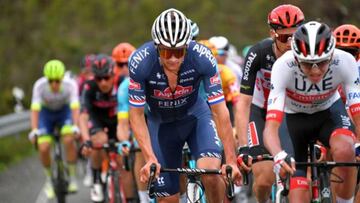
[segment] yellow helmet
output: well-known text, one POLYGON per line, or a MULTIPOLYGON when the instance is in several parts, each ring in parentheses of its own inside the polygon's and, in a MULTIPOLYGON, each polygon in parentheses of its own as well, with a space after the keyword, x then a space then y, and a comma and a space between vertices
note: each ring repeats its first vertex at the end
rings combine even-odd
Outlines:
POLYGON ((208 40, 200 40, 197 42, 209 48, 214 56, 217 55, 217 50, 214 44, 212 43, 208 40))

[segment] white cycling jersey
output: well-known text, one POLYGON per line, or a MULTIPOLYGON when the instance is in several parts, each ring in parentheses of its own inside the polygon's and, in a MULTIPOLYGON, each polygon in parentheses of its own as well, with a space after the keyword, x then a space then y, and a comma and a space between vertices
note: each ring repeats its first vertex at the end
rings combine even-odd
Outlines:
POLYGON ((339 85, 342 84, 344 88, 352 115, 360 113, 360 87, 359 70, 353 56, 348 53, 338 49, 335 49, 329 68, 327 72, 319 83, 313 84, 309 81, 301 71, 291 51, 287 52, 274 63, 271 78, 271 89, 268 102, 268 108, 267 119, 282 120, 282 112, 291 113, 305 113, 310 114, 327 109, 336 101, 340 98, 340 96, 337 90, 339 85))
POLYGON ((70 104, 71 108, 75 108, 79 107, 79 103, 78 88, 76 81, 72 79, 67 77, 62 80, 60 92, 56 93, 51 91, 48 80, 45 76, 36 81, 34 85, 33 90, 31 109, 34 110, 39 110, 43 106, 51 110, 59 110, 65 105, 70 104))

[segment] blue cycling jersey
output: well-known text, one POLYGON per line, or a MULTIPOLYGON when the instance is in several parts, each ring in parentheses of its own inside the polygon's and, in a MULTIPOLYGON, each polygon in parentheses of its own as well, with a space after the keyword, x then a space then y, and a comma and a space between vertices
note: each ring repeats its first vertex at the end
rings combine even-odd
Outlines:
POLYGON ((119 85, 117 97, 118 103, 117 112, 120 113, 128 113, 129 111, 129 105, 128 94, 129 78, 125 78, 121 84, 119 85))
POLYGON ((130 78, 129 91, 129 101, 131 106, 138 107, 143 107, 146 102, 149 106, 150 116, 159 117, 161 121, 170 121, 179 120, 189 115, 198 115, 209 110, 208 106, 205 101, 198 97, 199 86, 202 80, 204 83, 204 88, 207 95, 208 104, 212 105, 224 100, 220 77, 217 71, 217 64, 216 60, 207 47, 192 41, 188 47, 187 52, 178 74, 178 79, 176 88, 173 93, 169 88, 167 77, 159 60, 157 50, 153 42, 146 43, 137 50, 131 57, 129 61, 130 78))

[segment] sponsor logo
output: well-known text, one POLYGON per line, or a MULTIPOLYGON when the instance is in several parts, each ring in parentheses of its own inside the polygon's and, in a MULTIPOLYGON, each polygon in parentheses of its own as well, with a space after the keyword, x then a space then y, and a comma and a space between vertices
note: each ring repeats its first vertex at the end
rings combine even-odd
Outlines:
POLYGON ((304 77, 295 77, 295 89, 304 92, 309 92, 314 90, 318 92, 329 90, 333 89, 333 85, 332 81, 333 77, 329 76, 331 77, 324 78, 320 83, 316 84, 314 84, 308 81, 304 80, 304 77))
POLYGON ((202 45, 198 44, 196 44, 193 48, 193 50, 198 52, 200 57, 204 55, 208 60, 209 58, 209 60, 213 67, 216 67, 217 63, 216 59, 212 54, 210 50, 206 47, 202 45))
POLYGON ((163 187, 161 186, 165 186, 165 184, 164 177, 160 176, 161 177, 157 178, 158 186, 163 187))
POLYGON ((182 99, 174 100, 162 101, 158 101, 158 106, 161 108, 174 108, 182 106, 186 104, 188 98, 180 98, 182 99))
POLYGON ((141 87, 140 83, 135 82, 134 80, 130 78, 129 89, 132 90, 140 90, 141 88, 141 87))
POLYGON ((190 81, 193 81, 194 79, 194 77, 190 77, 188 78, 180 79, 180 81, 178 82, 182 83, 190 81))
POLYGON ((158 71, 158 73, 156 73, 156 77, 159 79, 161 79, 161 75, 158 71))
POLYGON ((241 85, 241 89, 243 89, 247 90, 251 88, 249 85, 241 85))
POLYGON ((351 125, 350 118, 349 117, 344 115, 340 115, 342 122, 343 127, 346 128, 350 127, 351 125))
POLYGON ((212 77, 210 79, 210 84, 213 85, 217 84, 221 84, 221 81, 218 73, 217 73, 212 77))
POLYGON ((132 56, 129 64, 130 64, 129 70, 134 74, 135 74, 135 71, 142 60, 146 58, 146 57, 151 54, 148 51, 148 47, 144 48, 134 53, 132 56))
POLYGON ((276 102, 277 98, 278 97, 276 97, 272 99, 268 99, 268 105, 274 104, 276 102))
POLYGON ((192 73, 195 73, 195 70, 193 69, 189 69, 191 70, 188 70, 184 72, 181 73, 180 76, 184 76, 192 73))
POLYGON ((355 82, 353 82, 357 85, 360 85, 360 78, 357 78, 355 82))
POLYGON ((351 99, 360 99, 360 92, 351 92, 348 94, 348 98, 351 99))
POLYGON ((188 86, 184 87, 180 85, 178 85, 174 93, 171 91, 170 87, 165 88, 165 90, 163 91, 155 89, 154 90, 154 95, 156 98, 167 99, 176 99, 182 97, 191 93, 193 89, 193 87, 192 86, 188 86))
POLYGON ((248 79, 250 68, 253 62, 257 56, 257 54, 253 52, 251 52, 248 56, 248 57, 245 64, 243 79, 245 80, 249 80, 248 79))

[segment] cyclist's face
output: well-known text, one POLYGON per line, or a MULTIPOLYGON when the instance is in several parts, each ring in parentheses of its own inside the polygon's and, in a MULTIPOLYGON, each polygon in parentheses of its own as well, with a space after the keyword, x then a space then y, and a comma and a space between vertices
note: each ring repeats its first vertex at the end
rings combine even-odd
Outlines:
POLYGON ((166 68, 172 71, 178 71, 184 59, 186 54, 186 50, 187 48, 186 46, 178 48, 168 48, 164 46, 160 45, 158 47, 158 52, 162 63, 165 67, 166 68))
POLYGON ((273 28, 270 32, 271 37, 273 38, 280 52, 284 53, 285 52, 291 49, 291 41, 293 33, 295 32, 297 28, 282 28, 284 29, 280 29, 274 30, 273 28))
POLYGON ((49 81, 48 79, 50 87, 53 93, 54 92, 59 92, 60 90, 61 84, 61 80, 58 79, 56 80, 49 79, 49 81))
POLYGON ((128 63, 116 62, 116 65, 114 71, 116 75, 124 76, 128 76, 129 74, 128 67, 128 63))
POLYGON ((330 62, 330 60, 326 60, 317 63, 313 63, 299 62, 299 66, 302 71, 309 80, 313 83, 317 83, 321 81, 325 74, 328 70, 330 62))
POLYGON ((113 86, 114 78, 114 76, 112 75, 106 75, 108 76, 103 76, 101 77, 95 76, 95 80, 99 88, 102 93, 106 93, 110 92, 113 86))

